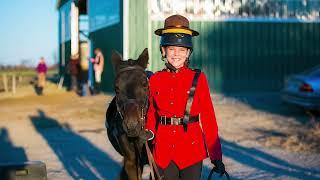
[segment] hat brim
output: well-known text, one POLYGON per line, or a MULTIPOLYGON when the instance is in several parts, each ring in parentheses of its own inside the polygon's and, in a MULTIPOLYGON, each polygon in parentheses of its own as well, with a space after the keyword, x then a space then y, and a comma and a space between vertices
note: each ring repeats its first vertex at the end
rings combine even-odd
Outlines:
MULTIPOLYGON (((154 32, 156 35, 161 36, 166 33, 163 33, 164 30, 172 29, 170 28, 161 28, 159 29, 158 29, 155 31, 154 32)), ((192 35, 191 33, 191 36, 197 36, 200 34, 196 31, 188 28, 179 28, 182 30, 186 30, 191 31, 192 35)), ((178 31, 177 33, 179 33, 178 31)))

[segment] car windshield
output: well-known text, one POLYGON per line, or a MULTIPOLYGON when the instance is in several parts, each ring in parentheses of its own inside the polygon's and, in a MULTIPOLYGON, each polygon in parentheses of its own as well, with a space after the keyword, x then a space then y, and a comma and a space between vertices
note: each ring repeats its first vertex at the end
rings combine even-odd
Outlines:
POLYGON ((302 75, 310 76, 319 77, 320 77, 320 65, 319 65, 315 67, 307 70, 302 73, 302 75))

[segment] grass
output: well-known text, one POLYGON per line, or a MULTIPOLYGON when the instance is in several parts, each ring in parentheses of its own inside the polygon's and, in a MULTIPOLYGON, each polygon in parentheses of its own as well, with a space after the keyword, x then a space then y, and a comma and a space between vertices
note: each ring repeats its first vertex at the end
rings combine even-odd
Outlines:
MULTIPOLYGON (((0 71, 0 75, 2 78, 2 74, 7 74, 9 76, 15 75, 20 76, 36 76, 37 74, 35 70, 31 69, 25 69, 21 70, 2 70, 0 71)), ((47 74, 48 76, 52 76, 54 74, 58 73, 58 70, 56 69, 51 69, 49 70, 48 70, 47 74)))
MULTIPOLYGON (((9 92, 12 87, 12 78, 14 74, 16 78, 16 82, 17 86, 23 86, 31 84, 29 83, 34 81, 37 76, 37 72, 32 68, 29 69, 9 69, 1 70, 0 73, 0 93, 4 91, 4 88, 3 75, 6 75, 7 79, 7 85, 9 89, 9 92)), ((47 73, 47 77, 52 77, 53 75, 58 73, 58 69, 49 69, 47 73)))

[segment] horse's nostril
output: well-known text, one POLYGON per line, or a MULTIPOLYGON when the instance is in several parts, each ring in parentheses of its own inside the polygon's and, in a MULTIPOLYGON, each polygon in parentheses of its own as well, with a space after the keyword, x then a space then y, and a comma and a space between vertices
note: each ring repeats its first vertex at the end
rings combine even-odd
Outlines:
POLYGON ((130 137, 134 137, 138 136, 138 133, 136 131, 132 130, 133 131, 128 131, 127 135, 130 137))
POLYGON ((138 123, 139 122, 129 122, 127 125, 128 129, 135 129, 137 127, 138 123))

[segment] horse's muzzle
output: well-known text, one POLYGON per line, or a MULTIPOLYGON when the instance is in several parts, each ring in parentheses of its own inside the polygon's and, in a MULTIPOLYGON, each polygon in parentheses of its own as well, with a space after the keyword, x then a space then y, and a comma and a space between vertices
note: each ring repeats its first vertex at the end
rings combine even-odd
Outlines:
POLYGON ((127 136, 130 137, 135 137, 139 136, 139 132, 141 131, 141 127, 140 127, 138 122, 129 122, 131 123, 127 123, 124 128, 127 133, 127 136))
POLYGON ((138 131, 134 130, 128 130, 127 135, 129 137, 138 137, 139 135, 138 131))

